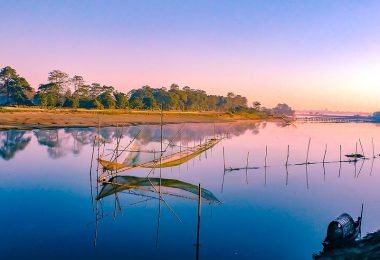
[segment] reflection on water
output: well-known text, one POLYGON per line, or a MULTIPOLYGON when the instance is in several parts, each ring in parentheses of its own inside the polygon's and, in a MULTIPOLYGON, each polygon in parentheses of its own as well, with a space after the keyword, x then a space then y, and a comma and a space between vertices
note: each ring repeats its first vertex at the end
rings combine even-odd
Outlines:
MULTIPOLYGON (((285 125, 281 123, 260 123, 241 122, 217 124, 187 124, 168 148, 168 154, 187 147, 192 147, 209 138, 228 133, 228 137, 206 152, 181 165, 154 170, 150 176, 156 183, 161 178, 184 186, 186 190, 179 190, 169 185, 163 189, 162 197, 149 186, 137 185, 135 180, 146 184, 148 169, 132 169, 114 180, 127 186, 109 186, 97 182, 98 171, 95 162, 90 176, 90 163, 93 152, 105 155, 112 153, 117 139, 121 136, 120 147, 124 147, 141 131, 137 138, 136 150, 159 150, 160 126, 105 127, 100 129, 102 144, 93 146, 98 129, 94 128, 38 129, 30 131, 0 131, 0 175, 2 179, 0 183, 2 212, 0 222, 4 223, 0 237, 0 258, 11 259, 27 258, 50 259, 60 257, 64 259, 100 259, 119 258, 142 259, 195 259, 197 247, 200 259, 310 259, 314 252, 320 252, 328 223, 343 211, 355 216, 361 204, 365 205, 362 227, 363 235, 379 229, 380 203, 378 196, 378 187, 380 183, 380 160, 371 156, 379 154, 380 140, 377 126, 372 124, 307 124, 285 125), (197 242, 198 206, 197 201, 169 195, 169 193, 197 198, 196 190, 198 183, 223 204, 202 203, 201 212, 200 238, 197 242), (366 160, 346 162, 344 155, 354 153, 360 138, 366 160), (108 186, 108 195, 96 201, 96 196, 102 193, 108 186), (307 160, 312 163, 326 161, 322 163, 300 165, 307 160), (224 172, 223 165, 232 169, 241 169, 224 172), (310 139, 310 151, 306 157, 310 139), (150 191, 142 190, 148 187, 150 191)), ((164 144, 170 143, 182 125, 165 125, 164 130, 164 144)), ((141 152, 127 154, 122 159, 128 162, 149 160, 150 153, 141 152)), ((369 252, 373 253, 378 241, 376 235, 366 240, 372 248, 369 252)))
MULTIPOLYGON (((53 129, 36 129, 32 131, 38 142, 42 146, 46 146, 49 157, 56 159, 64 156, 70 153, 75 154, 79 154, 84 146, 88 145, 93 143, 94 138, 97 134, 97 128, 75 128, 53 129)), ((173 136, 175 136, 179 129, 183 127, 181 134, 177 139, 185 146, 213 136, 228 133, 229 137, 238 136, 249 130, 252 134, 258 134, 260 129, 265 128, 266 123, 241 122, 237 123, 201 124, 193 124, 192 127, 185 127, 179 124, 171 124, 165 126, 163 135, 164 141, 169 142, 173 136)), ((160 126, 130 126, 117 128, 113 127, 105 127, 100 129, 100 135, 106 143, 112 143, 118 138, 122 137, 133 138, 142 129, 141 134, 138 135, 137 139, 141 145, 146 145, 152 142, 158 142, 160 139, 160 126)), ((24 137, 25 133, 30 133, 31 131, 18 130, 0 131, 0 140, 1 144, 0 153, 1 157, 6 160, 12 159, 17 152, 22 150, 29 144, 31 137, 24 137)), ((280 122, 277 126, 283 126, 280 122)))
POLYGON ((8 131, 0 132, 0 154, 1 158, 5 160, 9 160, 13 158, 15 154, 19 151, 22 151, 27 146, 31 139, 30 137, 26 137, 24 136, 26 132, 27 131, 19 130, 10 130, 8 131))

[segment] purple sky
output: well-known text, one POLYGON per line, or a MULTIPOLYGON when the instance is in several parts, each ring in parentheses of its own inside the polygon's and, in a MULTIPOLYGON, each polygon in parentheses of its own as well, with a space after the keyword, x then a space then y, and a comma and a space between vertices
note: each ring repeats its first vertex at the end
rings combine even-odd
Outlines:
POLYGON ((247 96, 250 102, 258 99, 266 106, 271 107, 280 102, 286 102, 296 109, 319 109, 369 111, 380 110, 380 1, 343 1, 320 0, 298 1, 206 1, 46 1, 15 1, 1 2, 0 29, 0 67, 11 65, 37 89, 39 83, 46 82, 48 72, 54 69, 60 69, 72 75, 82 75, 88 83, 96 82, 113 86, 122 91, 127 91, 147 84, 153 87, 168 86, 172 83, 203 89, 213 94, 225 94, 230 91, 247 96))

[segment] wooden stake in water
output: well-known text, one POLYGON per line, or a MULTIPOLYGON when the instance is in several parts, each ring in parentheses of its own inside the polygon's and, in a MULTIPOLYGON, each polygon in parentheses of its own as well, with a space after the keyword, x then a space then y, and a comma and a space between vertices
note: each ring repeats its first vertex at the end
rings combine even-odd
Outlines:
POLYGON ((289 154, 289 152, 290 148, 288 144, 287 151, 287 155, 286 164, 284 165, 288 166, 289 154))
POLYGON ((161 195, 161 185, 162 169, 162 165, 163 147, 163 107, 161 103, 161 107, 160 124, 160 161, 159 178, 159 191, 160 199, 162 198, 161 195))
POLYGON ((201 213, 201 199, 202 193, 201 189, 201 185, 199 182, 198 191, 198 216, 197 233, 197 237, 196 254, 196 258, 197 260, 199 259, 199 255, 200 235, 200 231, 201 213))
POLYGON ((304 163, 308 164, 309 149, 310 149, 311 138, 309 138, 308 147, 307 149, 306 162, 304 163))
POLYGON ((226 169, 225 158, 224 145, 223 148, 223 156, 224 168, 224 172, 226 169))
POLYGON ((365 158, 364 150, 360 139, 359 137, 359 141, 361 148, 362 154, 365 158))
POLYGON ((267 166, 267 156, 268 150, 266 145, 265 158, 265 163, 264 167, 266 168, 267 166))
POLYGON ((340 177, 341 173, 342 158, 342 147, 340 144, 340 154, 339 165, 340 163, 339 168, 339 173, 338 177, 340 177))
POLYGON ((249 152, 247 153, 246 168, 246 182, 248 185, 248 170, 249 156, 249 152))
POLYGON ((115 161, 117 164, 117 160, 119 156, 119 150, 118 152, 119 148, 119 138, 118 131, 119 133, 118 127, 118 123, 116 123, 116 143, 117 141, 116 148, 116 152, 115 161))
POLYGON ((326 143, 325 150, 323 159, 323 163, 324 165, 325 161, 327 150, 327 145, 326 143))
POLYGON ((246 166, 246 170, 248 170, 249 156, 249 152, 247 153, 246 166))
POLYGON ((92 179, 92 170, 93 160, 95 149, 96 141, 96 137, 94 137, 93 142, 92 152, 90 168, 90 188, 91 194, 92 208, 94 212, 94 198, 93 194, 92 179))
POLYGON ((372 137, 372 146, 373 158, 376 158, 375 153, 374 141, 372 137))

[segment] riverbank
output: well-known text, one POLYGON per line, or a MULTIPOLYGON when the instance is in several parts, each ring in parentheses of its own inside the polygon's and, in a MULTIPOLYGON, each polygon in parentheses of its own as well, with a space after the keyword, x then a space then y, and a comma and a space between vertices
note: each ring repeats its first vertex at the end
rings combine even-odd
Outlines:
MULTIPOLYGON (((29 108, 19 108, 7 107, 5 108, 0 108, 0 129, 23 129, 46 128, 77 127, 88 127, 101 125, 102 126, 130 125, 145 124, 160 124, 160 111, 145 111, 123 110, 97 110, 75 109, 51 109, 29 108)), ((212 112, 194 112, 164 111, 164 123, 202 123, 231 122, 241 120, 260 120, 267 119, 264 114, 258 113, 250 114, 246 113, 236 114, 212 112)))

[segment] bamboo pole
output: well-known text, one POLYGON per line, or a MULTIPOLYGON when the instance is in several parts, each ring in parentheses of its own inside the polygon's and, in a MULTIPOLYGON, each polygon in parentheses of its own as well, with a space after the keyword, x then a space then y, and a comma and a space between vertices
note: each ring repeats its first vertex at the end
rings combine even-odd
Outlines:
POLYGON ((285 165, 286 173, 286 187, 288 184, 288 179, 289 175, 288 170, 288 165, 285 165))
POLYGON ((340 156, 339 165, 340 163, 339 168, 339 173, 338 177, 340 177, 341 173, 342 159, 342 147, 340 144, 340 156))
POLYGON ((373 158, 376 158, 375 154, 375 150, 374 141, 372 137, 372 148, 373 158))
POLYGON ((249 152, 247 153, 246 168, 246 182, 248 185, 248 170, 249 156, 249 152))
POLYGON ((223 156, 224 168, 224 172, 226 169, 225 158, 225 154, 224 145, 223 147, 223 156))
POLYGON ((94 212, 94 198, 93 194, 92 179, 92 169, 94 153, 95 151, 96 137, 94 137, 92 151, 91 161, 90 170, 90 188, 91 194, 92 208, 94 212))
POLYGON ((327 151, 327 145, 326 143, 324 154, 323 160, 323 164, 325 164, 325 160, 327 151))
POLYGON ((360 139, 359 137, 359 141, 362 152, 363 156, 365 157, 365 155, 364 150, 360 139))
POLYGON ((266 169, 267 165, 267 156, 268 150, 266 145, 265 156, 265 162, 264 166, 266 169))
POLYGON ((117 160, 119 156, 119 150, 118 152, 119 148, 119 145, 121 137, 120 138, 119 140, 119 134, 118 136, 119 131, 118 127, 118 123, 116 123, 116 135, 117 141, 116 148, 115 161, 117 164, 117 160))
POLYGON ((290 146, 288 144, 287 151, 287 157, 285 166, 288 166, 289 154, 290 150, 290 146))
POLYGON ((163 107, 161 103, 161 107, 160 124, 160 165, 159 174, 160 178, 159 185, 159 193, 161 199, 161 187, 162 167, 161 168, 162 164, 163 146, 163 113, 163 107))
POLYGON ((199 258, 200 235, 200 231, 201 213, 201 199, 202 193, 201 189, 201 185, 199 182, 198 191, 198 215, 197 232, 197 240, 196 255, 196 259, 198 260, 199 258))
POLYGON ((306 162, 304 163, 308 164, 309 149, 310 149, 311 138, 309 138, 308 147, 307 149, 306 162))
POLYGON ((156 240, 156 248, 158 248, 159 243, 160 239, 160 235, 159 237, 160 231, 160 227, 161 211, 161 200, 159 197, 158 204, 158 208, 157 223, 156 240))
POLYGON ((249 156, 249 151, 247 154, 246 165, 246 169, 248 170, 249 156))

